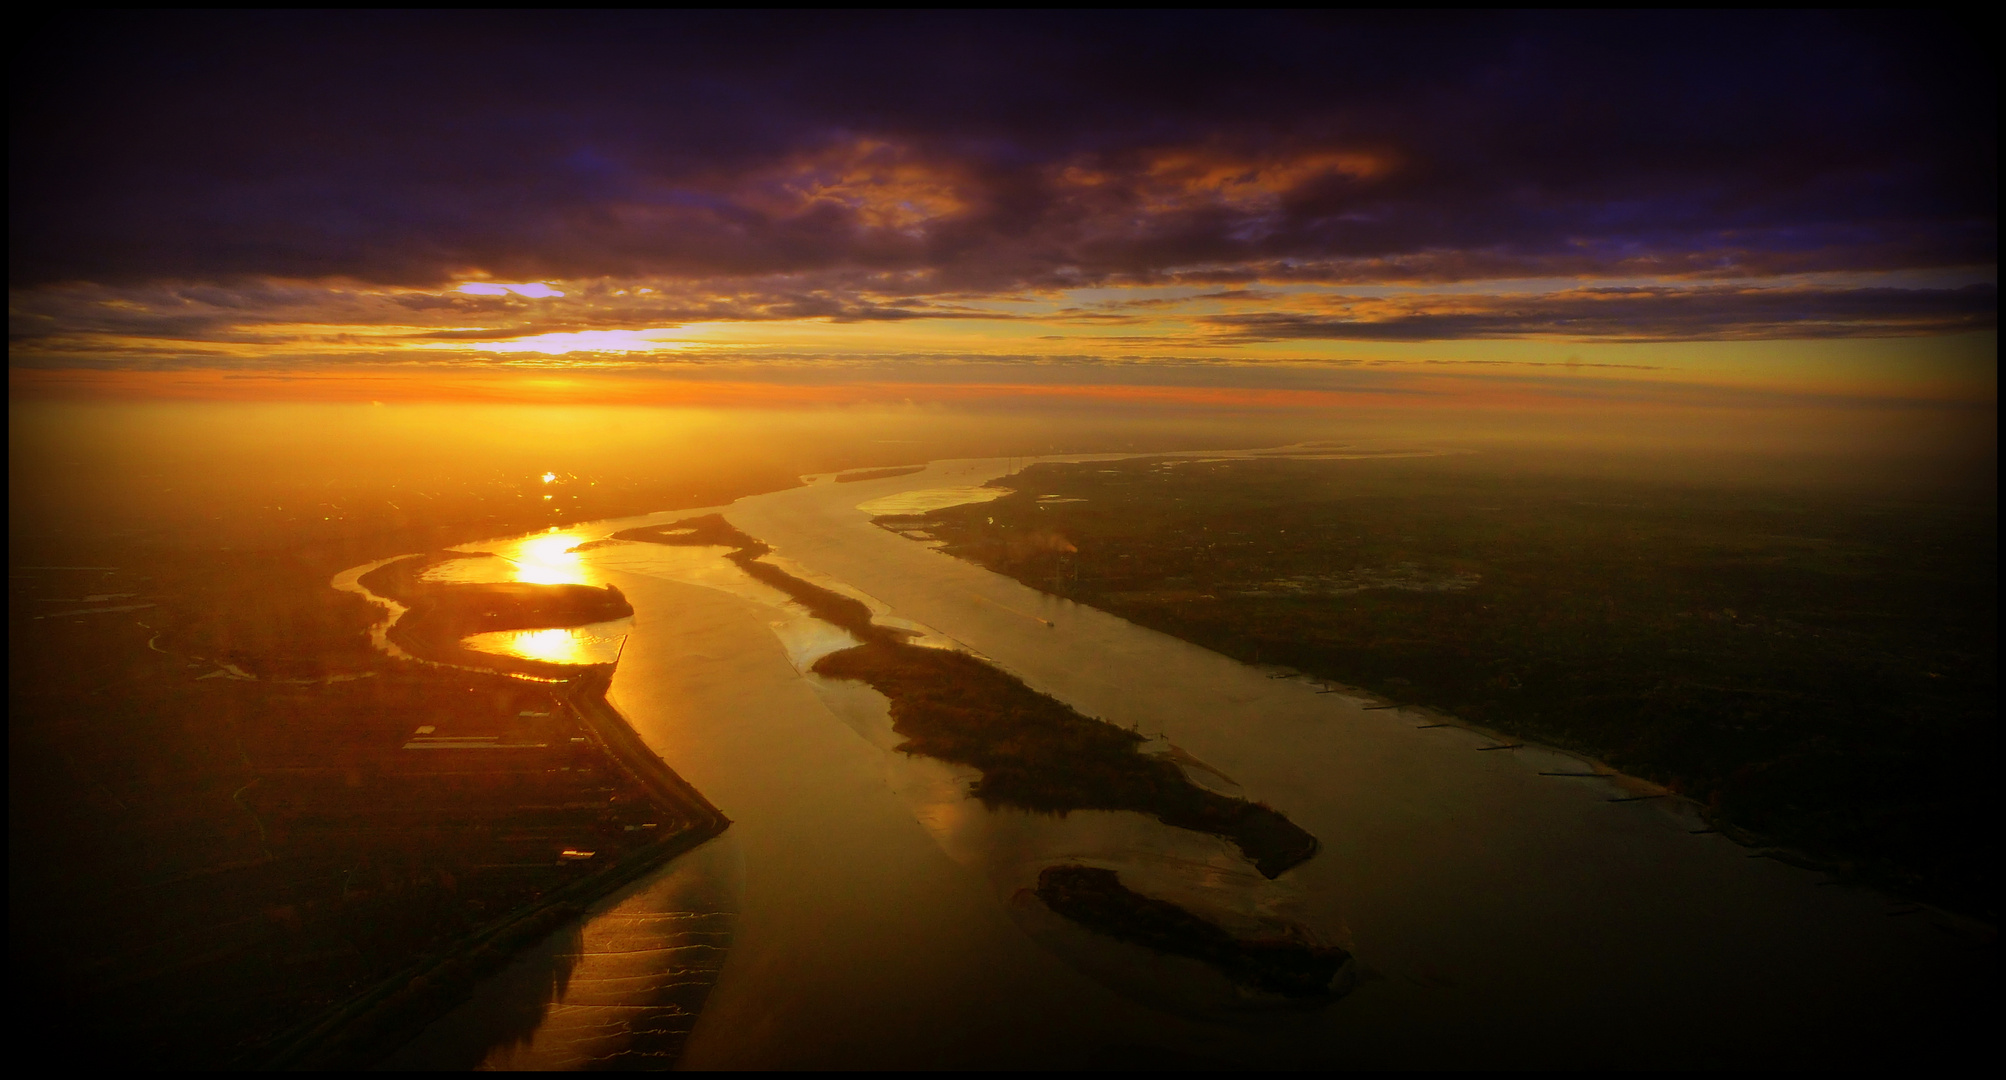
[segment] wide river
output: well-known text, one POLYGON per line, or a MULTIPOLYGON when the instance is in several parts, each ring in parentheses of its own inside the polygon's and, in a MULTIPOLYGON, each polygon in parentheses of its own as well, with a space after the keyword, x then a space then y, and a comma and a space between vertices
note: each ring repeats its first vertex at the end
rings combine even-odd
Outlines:
MULTIPOLYGON (((542 1068, 679 1062, 683 1068, 1622 1066, 1845 1063, 1852 1053, 1928 1041, 1982 948, 1937 916, 1760 856, 1702 828, 1685 804, 1609 780, 1541 774, 1591 771, 1582 761, 1535 748, 1493 750, 1484 735, 1248 665, 1035 590, 873 525, 863 504, 937 504, 1028 463, 1023 459, 941 461, 910 475, 840 485, 827 478, 717 508, 792 572, 865 598, 881 617, 982 656, 1085 713, 1147 733, 1203 763, 1192 779, 1275 806, 1322 840, 1319 855, 1268 883, 1223 843, 1124 814, 1075 814, 1065 820, 986 810, 962 794, 969 774, 897 753, 876 692, 804 673, 808 663, 846 641, 707 549, 619 543, 573 554, 567 548, 635 525, 665 523, 713 511, 687 510, 472 546, 511 560, 471 560, 451 573, 618 584, 636 608, 631 627, 595 628, 576 649, 589 660, 614 632, 628 632, 610 697, 654 749, 735 822, 725 835, 595 908, 422 1037, 395 1064, 542 1068), (1039 868, 1063 858, 1120 868, 1124 878, 1231 923, 1287 919, 1355 952, 1358 986, 1337 1002, 1308 1011, 1246 1007, 1196 966, 1105 943, 1017 896, 1039 868)), ((564 640, 528 643, 563 660, 564 640)))

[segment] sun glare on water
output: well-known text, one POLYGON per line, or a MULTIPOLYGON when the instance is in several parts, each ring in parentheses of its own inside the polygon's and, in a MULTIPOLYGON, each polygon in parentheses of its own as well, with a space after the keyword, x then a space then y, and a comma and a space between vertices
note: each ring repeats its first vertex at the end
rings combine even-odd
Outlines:
POLYGON ((579 664, 592 662, 584 655, 583 642, 572 630, 558 628, 508 633, 505 642, 487 643, 492 651, 502 652, 534 660, 556 663, 579 664))
POLYGON ((618 656, 625 633, 615 633, 604 624, 595 628, 557 628, 523 631, 504 631, 473 635, 465 639, 466 646, 477 650, 550 663, 580 665, 612 663, 618 656))
POLYGON ((580 555, 569 550, 584 541, 584 537, 574 533, 560 532, 540 535, 523 542, 514 557, 516 580, 534 584, 587 584, 580 555))

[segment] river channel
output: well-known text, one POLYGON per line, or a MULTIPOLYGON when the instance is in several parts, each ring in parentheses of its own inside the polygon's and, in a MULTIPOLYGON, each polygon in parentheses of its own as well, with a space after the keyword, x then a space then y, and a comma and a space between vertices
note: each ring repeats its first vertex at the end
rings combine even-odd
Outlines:
POLYGON ((536 580, 618 585, 636 609, 630 623, 492 645, 551 660, 621 657, 609 697, 652 748, 735 822, 723 836, 593 909, 580 925, 531 952, 392 1063, 404 1066, 575 1067, 678 1063, 685 1068, 1373 1067, 1815 1064, 1927 1030, 1940 1009, 1929 988, 1960 985, 1974 948, 1923 915, 1896 915, 1885 898, 1752 853, 1703 828, 1683 804, 1607 779, 1540 775, 1592 771, 1582 761, 1535 748, 1496 750, 1483 734, 1248 665, 1033 589, 871 524, 866 507, 935 505, 1029 463, 1023 458, 942 461, 909 475, 839 485, 829 477, 710 510, 686 510, 468 546, 497 556, 448 564, 464 580, 536 580), (1223 842, 1129 814, 1077 813, 1063 819, 987 810, 964 794, 970 773, 898 753, 876 692, 806 673, 813 660, 850 642, 708 549, 582 542, 713 512, 771 546, 782 569, 866 600, 880 619, 982 657, 1079 710, 1149 735, 1199 783, 1275 806, 1322 840, 1318 856, 1268 882, 1223 842), (1253 1008, 1192 965, 1102 941, 1025 901, 1021 889, 1058 858, 1104 865, 1225 923, 1285 920, 1355 953, 1354 989, 1319 1009, 1253 1008))

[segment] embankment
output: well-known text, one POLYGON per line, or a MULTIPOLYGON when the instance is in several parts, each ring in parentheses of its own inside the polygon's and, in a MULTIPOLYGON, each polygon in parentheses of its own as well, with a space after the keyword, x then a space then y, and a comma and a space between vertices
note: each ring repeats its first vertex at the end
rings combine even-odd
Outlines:
POLYGON ((633 613, 618 589, 544 585, 442 585, 418 581, 422 569, 445 556, 417 556, 386 565, 361 579, 364 586, 409 608, 390 632, 399 645, 421 658, 557 682, 557 698, 620 770, 664 811, 660 839, 629 849, 603 869, 555 889, 340 1002, 277 1043, 279 1049, 255 1066, 264 1068, 313 1070, 367 1068, 384 1058, 464 1000, 481 980, 498 972, 513 955, 581 917, 595 901, 724 831, 730 820, 656 755, 606 699, 614 665, 584 667, 538 663, 464 649, 457 642, 467 634, 500 629, 527 629, 590 623, 633 613))

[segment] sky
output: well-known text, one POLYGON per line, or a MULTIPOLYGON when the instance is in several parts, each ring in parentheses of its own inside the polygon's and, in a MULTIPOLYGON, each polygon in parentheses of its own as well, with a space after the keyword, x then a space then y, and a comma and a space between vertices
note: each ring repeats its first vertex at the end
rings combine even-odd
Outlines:
POLYGON ((14 70, 10 218, 10 393, 679 401, 1046 393, 1360 401, 1755 401, 1957 403, 1996 411, 1996 82, 1986 44, 1961 20, 1923 13, 1480 14, 1164 13, 254 13, 104 12, 49 16, 14 70))

